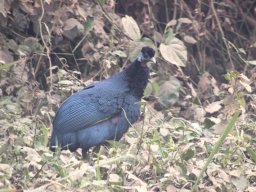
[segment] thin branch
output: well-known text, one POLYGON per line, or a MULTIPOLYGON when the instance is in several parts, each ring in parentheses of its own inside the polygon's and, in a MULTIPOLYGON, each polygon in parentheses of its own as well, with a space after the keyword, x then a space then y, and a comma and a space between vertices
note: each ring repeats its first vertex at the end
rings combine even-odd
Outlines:
POLYGON ((224 33, 220 22, 216 11, 214 5, 214 0, 211 0, 211 1, 210 5, 212 10, 217 23, 219 29, 223 40, 226 48, 227 50, 228 56, 231 63, 233 70, 234 68, 234 66, 231 55, 228 44, 227 43, 225 40, 226 38, 225 39, 225 35, 224 33))
MULTIPOLYGON (((49 66, 50 74, 50 91, 52 87, 52 79, 53 81, 52 72, 52 64, 50 56, 51 49, 50 48, 47 44, 49 43, 50 45, 50 41, 46 42, 44 38, 42 27, 42 23, 43 23, 42 21, 45 13, 43 0, 40 0, 42 13, 41 14, 38 20, 40 32, 40 36, 43 43, 45 50, 46 48, 46 54, 49 62, 50 68, 49 66)), ((45 26, 47 29, 46 23, 45 26)), ((49 36, 51 35, 49 34, 48 34, 49 36)))

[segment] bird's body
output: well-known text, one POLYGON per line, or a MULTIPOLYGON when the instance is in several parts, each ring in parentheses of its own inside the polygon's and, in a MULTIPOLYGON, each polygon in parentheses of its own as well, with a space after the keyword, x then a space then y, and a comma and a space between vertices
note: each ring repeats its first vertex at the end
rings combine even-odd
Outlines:
POLYGON ((57 145, 64 149, 69 149, 70 151, 74 151, 78 148, 82 148, 85 153, 90 147, 102 145, 108 140, 119 140, 128 129, 132 123, 138 120, 140 113, 140 104, 138 103, 141 99, 149 78, 149 71, 145 64, 150 59, 154 56, 154 50, 148 47, 144 47, 142 50, 142 58, 138 58, 126 69, 110 78, 88 87, 70 96, 60 107, 53 122, 53 129, 50 144, 50 149, 54 151, 57 145))

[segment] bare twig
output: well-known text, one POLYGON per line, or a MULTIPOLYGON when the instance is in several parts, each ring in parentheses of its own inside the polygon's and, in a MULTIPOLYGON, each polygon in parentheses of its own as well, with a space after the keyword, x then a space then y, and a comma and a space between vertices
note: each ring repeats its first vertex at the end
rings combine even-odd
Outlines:
POLYGON ((214 0, 211 0, 211 1, 210 5, 213 12, 213 14, 215 18, 219 29, 224 43, 227 50, 228 56, 233 69, 234 69, 234 66, 231 55, 228 44, 227 43, 225 40, 225 36, 220 22, 216 11, 214 5, 214 0))
MULTIPOLYGON (((46 48, 46 54, 49 62, 50 80, 50 91, 52 87, 52 79, 53 81, 52 74, 52 64, 50 56, 51 49, 52 48, 48 47, 48 42, 51 45, 50 41, 46 42, 43 35, 42 24, 43 22, 42 22, 45 12, 44 8, 44 4, 43 0, 40 0, 42 13, 41 14, 41 15, 38 20, 40 32, 40 36, 43 43, 45 50, 46 48)), ((46 28, 47 28, 47 26, 44 22, 46 28)), ((49 36, 51 35, 49 34, 48 34, 49 36)))

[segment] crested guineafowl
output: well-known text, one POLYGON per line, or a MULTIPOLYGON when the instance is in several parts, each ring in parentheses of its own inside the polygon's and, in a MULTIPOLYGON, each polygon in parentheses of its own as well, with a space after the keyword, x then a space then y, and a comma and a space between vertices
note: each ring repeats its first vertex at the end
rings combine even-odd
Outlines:
POLYGON ((89 86, 78 92, 72 95, 63 102, 56 114, 53 124, 52 136, 49 143, 51 151, 55 151, 56 147, 60 147, 62 150, 67 149, 73 152, 79 148, 81 148, 84 156, 90 147, 103 145, 108 140, 119 140, 127 131, 131 124, 138 120, 140 113, 140 106, 139 102, 143 95, 144 90, 148 82, 149 76, 149 70, 146 64, 151 61, 155 62, 154 56, 155 52, 151 47, 143 47, 140 55, 135 61, 122 71, 108 79, 99 82, 93 85, 89 86))

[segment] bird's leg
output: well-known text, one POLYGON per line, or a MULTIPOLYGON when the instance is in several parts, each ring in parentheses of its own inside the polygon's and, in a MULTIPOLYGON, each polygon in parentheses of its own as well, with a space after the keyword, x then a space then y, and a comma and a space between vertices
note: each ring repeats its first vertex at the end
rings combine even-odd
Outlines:
POLYGON ((83 148, 82 151, 82 155, 83 159, 87 159, 88 155, 88 149, 83 148))
POLYGON ((100 150, 100 145, 99 145, 95 147, 94 147, 92 152, 96 154, 98 154, 100 150))
MULTIPOLYGON (((82 155, 83 159, 89 160, 88 159, 88 149, 87 148, 83 148, 82 151, 82 155)), ((95 147, 94 147, 92 151, 93 154, 98 154, 100 150, 100 145, 99 145, 95 147)))

